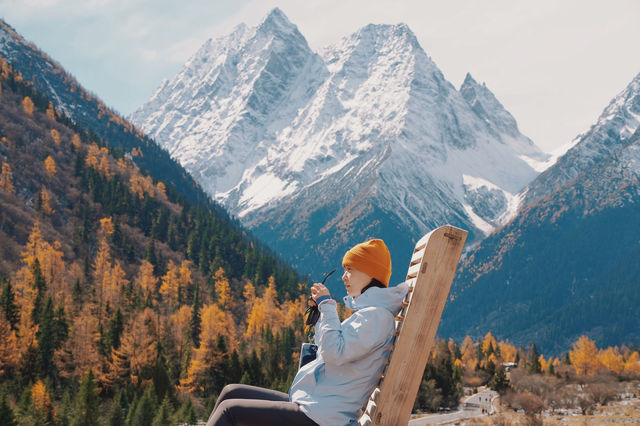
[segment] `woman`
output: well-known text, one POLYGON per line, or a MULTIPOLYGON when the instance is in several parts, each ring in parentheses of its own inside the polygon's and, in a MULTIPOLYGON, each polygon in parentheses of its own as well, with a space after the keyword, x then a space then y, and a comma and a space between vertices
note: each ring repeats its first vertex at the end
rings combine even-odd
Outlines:
POLYGON ((354 246, 343 256, 344 273, 342 277, 348 294, 344 299, 345 305, 356 312, 340 324, 337 312, 337 305, 324 285, 317 283, 312 286, 311 293, 321 313, 320 319, 315 326, 315 338, 318 349, 317 358, 300 369, 294 379, 288 394, 245 385, 229 385, 224 387, 206 426, 239 425, 347 425, 356 423, 358 413, 375 387, 384 368, 385 360, 389 357, 395 322, 395 315, 399 310, 407 290, 406 283, 390 289, 388 284, 391 273, 391 262, 388 249, 382 240, 374 239, 354 246))

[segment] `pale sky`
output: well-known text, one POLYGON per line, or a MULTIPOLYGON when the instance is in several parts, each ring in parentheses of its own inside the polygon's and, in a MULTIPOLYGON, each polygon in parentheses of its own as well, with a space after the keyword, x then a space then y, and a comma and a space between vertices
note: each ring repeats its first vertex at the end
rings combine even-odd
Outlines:
POLYGON ((484 82, 516 119, 522 132, 544 150, 549 151, 567 143, 591 126, 605 107, 640 71, 640 0, 541 0, 531 1, 507 0, 452 0, 446 1, 414 0, 108 0, 0 0, 0 17, 66 68, 81 84, 123 115, 128 115, 149 98, 163 79, 172 78, 191 55, 208 39, 225 35, 241 22, 254 27, 274 7, 280 7, 316 51, 370 23, 408 23, 424 49, 454 86, 459 87, 468 71, 480 82, 484 82))

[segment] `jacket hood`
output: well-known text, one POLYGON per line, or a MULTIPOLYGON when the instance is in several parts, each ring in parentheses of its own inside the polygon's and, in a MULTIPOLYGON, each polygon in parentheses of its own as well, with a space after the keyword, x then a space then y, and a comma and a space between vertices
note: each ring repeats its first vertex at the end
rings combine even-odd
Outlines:
POLYGON ((387 309, 395 316, 399 310, 406 294, 409 286, 406 281, 394 287, 385 288, 373 287, 369 288, 362 294, 356 297, 346 296, 343 299, 346 306, 353 310, 358 310, 370 307, 381 307, 387 309))

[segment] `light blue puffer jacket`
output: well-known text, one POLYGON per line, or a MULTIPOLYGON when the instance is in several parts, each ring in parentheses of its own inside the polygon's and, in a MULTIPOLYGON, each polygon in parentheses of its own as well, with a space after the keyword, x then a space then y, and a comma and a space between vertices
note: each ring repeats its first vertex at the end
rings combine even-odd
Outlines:
POLYGON ((344 298, 345 305, 356 312, 340 324, 336 302, 330 299, 320 303, 319 308, 321 315, 315 327, 315 339, 318 346, 318 357, 301 368, 294 379, 289 392, 290 401, 297 403, 305 414, 321 426, 356 424, 358 413, 376 386, 390 353, 396 317, 408 288, 407 284, 403 283, 395 287, 385 288, 372 287, 356 298, 348 296, 344 298))

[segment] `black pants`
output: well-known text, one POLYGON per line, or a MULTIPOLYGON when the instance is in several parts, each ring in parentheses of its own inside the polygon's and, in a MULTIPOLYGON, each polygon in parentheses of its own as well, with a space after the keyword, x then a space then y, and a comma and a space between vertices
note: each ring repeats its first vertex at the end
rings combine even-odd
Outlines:
POLYGON ((287 393, 246 385, 232 384, 224 387, 207 422, 206 426, 252 426, 256 425, 267 426, 280 426, 284 425, 299 426, 316 426, 318 425, 304 414, 296 403, 290 402, 287 393))

